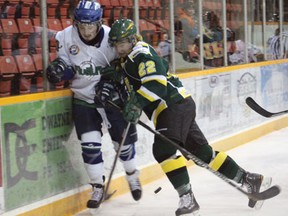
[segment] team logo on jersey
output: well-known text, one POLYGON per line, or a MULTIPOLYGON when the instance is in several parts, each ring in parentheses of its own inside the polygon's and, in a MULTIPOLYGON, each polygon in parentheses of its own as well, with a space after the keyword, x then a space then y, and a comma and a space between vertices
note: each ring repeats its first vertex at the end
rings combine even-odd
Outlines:
POLYGON ((79 52, 79 47, 77 45, 73 45, 71 46, 70 46, 69 50, 70 54, 75 55, 77 55, 79 52))
POLYGON ((89 61, 83 61, 78 67, 76 64, 75 69, 79 75, 88 78, 90 80, 98 80, 99 78, 100 73, 102 68, 101 66, 95 66, 95 64, 93 62, 89 61))

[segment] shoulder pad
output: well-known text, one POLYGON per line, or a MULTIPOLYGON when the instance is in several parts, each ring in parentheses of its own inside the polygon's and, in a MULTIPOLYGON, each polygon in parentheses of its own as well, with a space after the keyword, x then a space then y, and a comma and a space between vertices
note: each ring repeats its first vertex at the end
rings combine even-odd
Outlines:
POLYGON ((132 52, 127 56, 131 59, 132 63, 133 61, 133 60, 137 55, 142 54, 148 55, 152 55, 150 51, 150 46, 146 43, 142 41, 139 41, 133 48, 132 52))

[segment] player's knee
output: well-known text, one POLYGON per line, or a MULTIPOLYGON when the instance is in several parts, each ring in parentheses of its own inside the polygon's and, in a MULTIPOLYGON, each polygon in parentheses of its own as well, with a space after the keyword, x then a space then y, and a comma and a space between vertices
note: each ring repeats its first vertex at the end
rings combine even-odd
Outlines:
POLYGON ((201 160, 206 163, 210 163, 211 159, 212 161, 213 155, 213 150, 211 146, 207 144, 199 146, 195 152, 194 151, 195 156, 199 158, 201 160))
POLYGON ((103 162, 102 154, 101 149, 101 133, 97 131, 91 131, 93 132, 86 133, 81 136, 81 142, 82 155, 84 162, 84 163, 91 164, 97 164, 103 162))
POLYGON ((120 153, 120 156, 119 156, 122 161, 128 161, 134 158, 135 156, 135 144, 133 143, 134 144, 130 144, 122 146, 120 153))
POLYGON ((173 146, 161 140, 159 140, 155 139, 155 141, 153 145, 153 155, 156 161, 159 163, 163 162, 163 161, 172 157, 176 154, 177 149, 173 146))
POLYGON ((101 145, 100 143, 88 142, 84 142, 86 143, 81 143, 82 152, 82 156, 84 161, 84 163, 91 164, 95 164, 103 162, 102 154, 101 149, 101 145))

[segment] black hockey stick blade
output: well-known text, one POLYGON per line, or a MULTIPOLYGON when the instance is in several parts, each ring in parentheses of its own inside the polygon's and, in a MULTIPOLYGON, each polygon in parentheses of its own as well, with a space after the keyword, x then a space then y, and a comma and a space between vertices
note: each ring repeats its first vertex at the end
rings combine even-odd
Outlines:
POLYGON ((246 104, 252 109, 259 114, 267 118, 273 117, 281 115, 288 113, 288 110, 286 110, 278 112, 270 112, 261 107, 255 100, 250 97, 246 98, 246 104))
POLYGON ((209 171, 214 174, 225 182, 227 183, 236 189, 243 194, 252 199, 256 201, 264 200, 272 198, 278 195, 281 191, 279 186, 277 185, 273 186, 266 190, 262 192, 254 193, 249 193, 233 182, 231 181, 225 176, 217 171, 214 170, 207 164, 183 148, 159 132, 155 130, 154 130, 140 120, 139 119, 139 124, 145 128, 169 143, 177 148, 184 155, 189 159, 190 159, 209 171))
POLYGON ((279 186, 277 185, 275 185, 271 187, 266 190, 265 190, 262 192, 257 193, 247 194, 250 198, 255 200, 256 201, 269 199, 274 197, 278 195, 279 193, 280 195, 281 190, 279 186))
MULTIPOLYGON (((236 189, 243 194, 252 199, 256 201, 268 199, 272 198, 277 195, 281 192, 280 187, 276 185, 271 187, 268 189, 262 192, 256 193, 249 193, 243 189, 238 185, 219 172, 214 170, 206 163, 191 153, 189 152, 181 146, 176 143, 165 136, 158 131, 153 129, 140 120, 139 119, 138 124, 145 128, 152 133, 162 139, 168 143, 169 143, 175 147, 185 156, 196 163, 209 171, 214 174, 228 184, 236 189)), ((120 107, 110 101, 107 102, 116 108, 120 109, 120 107)))

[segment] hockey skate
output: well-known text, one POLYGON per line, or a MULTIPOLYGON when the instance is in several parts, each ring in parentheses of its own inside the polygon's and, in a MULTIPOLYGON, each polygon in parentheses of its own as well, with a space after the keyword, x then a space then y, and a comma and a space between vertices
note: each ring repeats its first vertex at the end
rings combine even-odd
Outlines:
POLYGON ((199 205, 196 200, 192 192, 188 192, 180 197, 179 206, 175 213, 176 216, 186 215, 190 214, 189 215, 199 216, 199 205))
MULTIPOLYGON (((254 193, 258 193, 258 192, 266 189, 270 186, 272 182, 272 178, 270 177, 265 177, 265 179, 262 175, 253 173, 249 173, 247 172, 244 177, 242 185, 246 187, 247 188, 247 192, 252 194, 254 193)), ((260 209, 262 206, 264 202, 263 200, 261 201, 256 201, 252 199, 249 199, 248 206, 251 208, 260 209)))
POLYGON ((91 184, 92 186, 92 196, 90 200, 88 200, 87 204, 87 208, 94 209, 99 208, 99 207, 101 204, 103 200, 104 192, 104 186, 100 184, 91 184))
POLYGON ((136 170, 131 174, 130 175, 128 174, 126 175, 126 179, 127 179, 132 196, 135 201, 136 201, 140 200, 142 195, 142 191, 141 184, 139 180, 139 174, 140 174, 138 170, 136 170))

